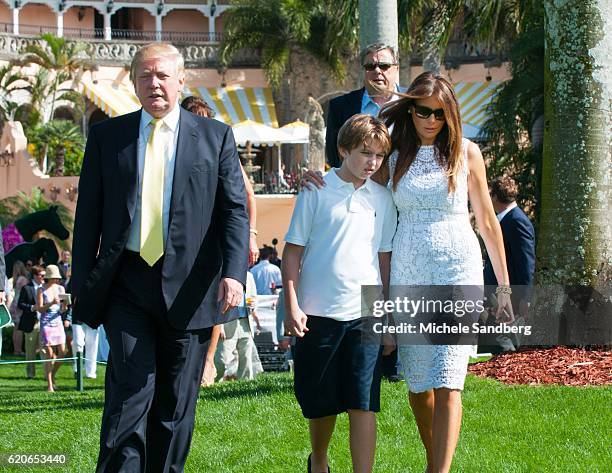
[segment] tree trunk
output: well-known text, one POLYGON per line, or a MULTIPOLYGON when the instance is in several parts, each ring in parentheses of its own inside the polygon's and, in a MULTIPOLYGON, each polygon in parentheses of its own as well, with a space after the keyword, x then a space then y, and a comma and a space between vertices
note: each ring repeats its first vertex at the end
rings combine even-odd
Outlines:
POLYGON ((446 2, 437 1, 426 15, 429 19, 425 27, 424 36, 422 47, 423 59, 423 67, 424 71, 431 71, 436 73, 440 73, 441 64, 441 60, 443 52, 439 45, 439 38, 447 26, 449 11, 449 7, 446 2))
POLYGON ((397 0, 359 0, 359 33, 360 51, 364 50, 366 46, 375 43, 381 43, 393 47, 396 52, 398 51, 398 25, 397 0))
POLYGON ((593 344, 611 341, 609 322, 602 320, 610 307, 604 296, 609 296, 612 261, 611 201, 612 195, 612 144, 611 139, 612 57, 612 4, 606 0, 565 1, 545 0, 546 39, 545 48, 545 128, 542 173, 542 190, 540 232, 537 249, 538 265, 536 280, 540 287, 547 286, 537 304, 536 314, 560 308, 559 343, 574 344, 593 344))
POLYGON ((65 158, 65 147, 58 145, 55 151, 55 169, 54 176, 64 176, 65 158))

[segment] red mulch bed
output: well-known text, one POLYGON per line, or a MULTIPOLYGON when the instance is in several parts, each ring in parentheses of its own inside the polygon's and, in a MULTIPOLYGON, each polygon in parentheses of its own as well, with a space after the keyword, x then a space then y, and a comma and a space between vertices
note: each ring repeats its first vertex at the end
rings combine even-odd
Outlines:
POLYGON ((478 376, 494 378, 508 384, 554 384, 570 386, 580 386, 607 385, 612 384, 612 351, 590 350, 578 348, 556 347, 548 349, 531 349, 515 352, 509 352, 498 355, 484 362, 469 365, 469 372, 478 376))

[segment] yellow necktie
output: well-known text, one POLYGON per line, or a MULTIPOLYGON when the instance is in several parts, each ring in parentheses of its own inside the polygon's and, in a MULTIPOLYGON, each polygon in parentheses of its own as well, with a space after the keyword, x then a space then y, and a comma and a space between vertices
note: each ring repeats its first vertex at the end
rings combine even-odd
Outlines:
POLYGON ((154 118, 150 123, 151 128, 146 148, 142 186, 141 205, 140 250, 141 257, 152 267, 163 254, 163 219, 162 215, 164 180, 164 155, 161 143, 160 129, 163 122, 154 118))

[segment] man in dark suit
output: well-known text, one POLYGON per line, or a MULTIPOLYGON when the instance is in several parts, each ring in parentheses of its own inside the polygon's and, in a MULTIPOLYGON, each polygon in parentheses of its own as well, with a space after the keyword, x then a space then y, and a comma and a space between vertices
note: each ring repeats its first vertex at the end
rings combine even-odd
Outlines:
POLYGON ((70 276, 71 260, 71 253, 67 250, 63 250, 61 253, 61 259, 57 263, 58 268, 62 277, 61 284, 65 286, 70 276))
MULTIPOLYGON (((31 269, 32 281, 21 289, 20 293, 15 295, 17 299, 18 308, 22 310, 22 314, 17 328, 25 333, 25 347, 26 361, 36 360, 36 350, 39 344, 39 315, 35 308, 37 304, 37 290, 44 284, 45 268, 35 264, 31 269)), ((29 379, 35 378, 35 363, 28 363, 26 366, 26 374, 29 379)))
MULTIPOLYGON (((503 235, 507 267, 511 286, 513 291, 512 300, 514 311, 518 312, 515 323, 521 324, 527 314, 531 289, 535 270, 535 235, 533 225, 525 213, 517 205, 516 200, 518 193, 518 188, 514 180, 508 176, 496 178, 490 185, 490 195, 503 235)), ((488 286, 497 286, 497 280, 488 255, 487 255, 484 268, 484 283, 488 286)), ((514 350, 519 342, 518 338, 513 341, 506 337, 497 337, 498 342, 504 350, 514 350)), ((497 351, 493 347, 491 351, 497 351)))
POLYGON ((245 190, 231 128, 219 122, 196 116, 180 108, 177 102, 185 81, 183 59, 177 49, 168 44, 158 43, 145 46, 133 58, 130 74, 143 109, 94 125, 89 133, 79 185, 79 194, 74 227, 72 291, 76 298, 72 316, 94 328, 103 323, 111 350, 106 373, 106 393, 101 432, 97 472, 183 472, 192 436, 199 383, 212 326, 229 320, 225 313, 241 301, 246 277, 249 237, 245 190))
POLYGON ((361 113, 377 116, 382 106, 396 97, 393 93, 398 89, 399 75, 399 65, 398 58, 393 48, 380 42, 366 47, 360 55, 361 64, 364 69, 364 87, 332 99, 329 104, 326 127, 326 157, 328 164, 332 167, 340 167, 341 163, 337 148, 337 138, 340 127, 353 115, 361 113))

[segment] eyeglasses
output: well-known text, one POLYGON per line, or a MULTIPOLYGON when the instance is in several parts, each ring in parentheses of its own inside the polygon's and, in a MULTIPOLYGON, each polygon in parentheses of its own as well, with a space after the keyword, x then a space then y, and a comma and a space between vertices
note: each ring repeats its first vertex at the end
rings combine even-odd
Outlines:
POLYGON ((378 67, 381 71, 385 72, 386 71, 392 67, 397 65, 397 63, 367 63, 363 65, 364 70, 369 71, 369 72, 373 71, 378 67))
POLYGON ((427 119, 433 114, 436 120, 441 121, 445 119, 444 111, 442 108, 434 110, 428 107, 416 105, 414 105, 414 109, 416 116, 423 119, 427 119))
POLYGON ((39 273, 35 274, 35 276, 37 276, 44 277, 46 273, 39 273))

